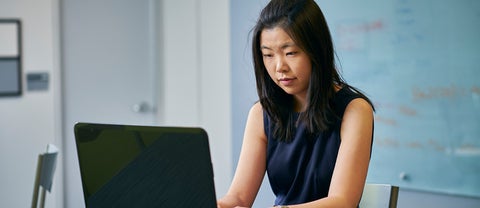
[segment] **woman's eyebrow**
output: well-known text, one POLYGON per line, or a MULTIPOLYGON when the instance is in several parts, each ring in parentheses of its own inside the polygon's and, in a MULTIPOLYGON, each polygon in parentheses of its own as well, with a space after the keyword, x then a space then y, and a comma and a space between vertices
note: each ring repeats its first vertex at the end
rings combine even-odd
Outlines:
MULTIPOLYGON (((280 49, 284 50, 285 48, 294 47, 296 46, 296 44, 291 42, 288 42, 280 46, 280 49)), ((262 49, 273 50, 273 49, 267 46, 263 45, 261 45, 260 49, 262 49)))
POLYGON ((272 50, 272 49, 264 45, 263 45, 259 48, 263 49, 272 50))
POLYGON ((284 44, 281 46, 281 49, 283 49, 291 47, 295 47, 296 45, 296 44, 292 42, 288 42, 284 44))

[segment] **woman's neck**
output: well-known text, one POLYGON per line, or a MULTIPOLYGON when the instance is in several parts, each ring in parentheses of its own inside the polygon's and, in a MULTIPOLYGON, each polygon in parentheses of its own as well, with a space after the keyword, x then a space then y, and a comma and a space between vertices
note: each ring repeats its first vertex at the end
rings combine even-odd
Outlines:
MULTIPOLYGON (((294 95, 293 98, 294 99, 293 108, 294 112, 302 112, 306 110, 307 106, 306 97, 307 97, 307 93, 306 93, 302 95, 294 95)), ((334 89, 335 93, 339 91, 344 87, 339 85, 334 85, 334 89)))
POLYGON ((294 112, 302 112, 306 110, 306 94, 302 96, 294 96, 294 100, 293 107, 294 112))

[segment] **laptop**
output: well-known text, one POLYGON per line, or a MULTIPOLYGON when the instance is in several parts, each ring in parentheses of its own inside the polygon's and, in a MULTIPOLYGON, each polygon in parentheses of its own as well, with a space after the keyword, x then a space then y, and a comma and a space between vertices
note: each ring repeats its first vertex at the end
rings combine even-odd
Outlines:
POLYGON ((144 208, 153 207, 198 207, 217 208, 212 166, 207 133, 202 128, 192 127, 168 127, 89 123, 77 123, 74 127, 75 137, 85 204, 87 208, 106 207, 140 207, 144 208))

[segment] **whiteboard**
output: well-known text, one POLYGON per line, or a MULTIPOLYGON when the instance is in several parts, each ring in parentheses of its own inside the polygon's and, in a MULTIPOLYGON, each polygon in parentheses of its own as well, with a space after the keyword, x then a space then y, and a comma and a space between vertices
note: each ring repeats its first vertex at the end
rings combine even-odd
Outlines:
POLYGON ((402 188, 467 196, 480 197, 480 1, 472 0, 366 0, 362 1, 346 0, 329 1, 325 0, 317 0, 325 15, 333 36, 341 70, 346 81, 364 91, 372 100, 376 107, 374 145, 367 181, 374 183, 391 183, 402 188))

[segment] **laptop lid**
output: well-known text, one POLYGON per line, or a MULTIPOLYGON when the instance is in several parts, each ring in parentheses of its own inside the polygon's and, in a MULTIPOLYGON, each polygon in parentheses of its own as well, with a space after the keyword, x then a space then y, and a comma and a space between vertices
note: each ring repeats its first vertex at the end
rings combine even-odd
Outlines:
POLYGON ((85 203, 87 207, 206 207, 211 208, 216 207, 216 199, 214 186, 213 173, 207 133, 202 128, 142 126, 110 124, 78 123, 74 127, 75 136, 85 203))

